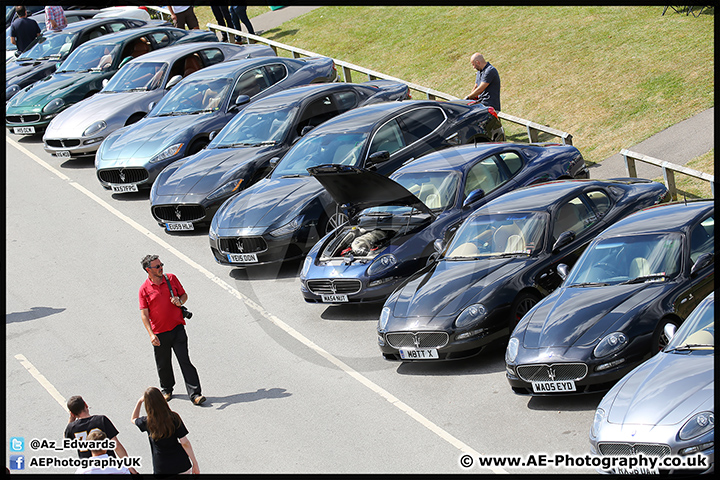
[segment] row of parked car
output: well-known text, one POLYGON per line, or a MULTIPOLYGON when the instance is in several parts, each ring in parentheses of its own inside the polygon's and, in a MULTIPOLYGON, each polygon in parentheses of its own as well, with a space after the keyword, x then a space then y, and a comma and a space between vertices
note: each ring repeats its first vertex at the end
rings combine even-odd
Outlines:
POLYGON ((93 20, 76 22, 61 32, 47 34, 16 60, 19 67, 36 61, 31 52, 45 43, 50 58, 64 59, 49 76, 20 88, 8 70, 7 95, 6 128, 18 136, 42 133, 46 151, 61 159, 94 155, 98 181, 116 195, 150 188, 150 213, 168 233, 208 228, 210 249, 217 263, 238 268, 305 258, 300 274, 300 290, 305 302, 332 304, 384 302, 376 332, 381 354, 390 361, 431 362, 474 356, 494 344, 506 345, 506 375, 514 393, 533 395, 575 394, 611 390, 599 406, 590 437, 597 454, 649 452, 684 454, 701 451, 713 460, 712 356, 714 352, 712 293, 714 289, 714 208, 713 201, 671 202, 665 185, 641 179, 590 180, 582 154, 572 145, 508 143, 495 110, 466 100, 448 102, 411 100, 407 85, 383 79, 359 84, 336 82, 336 68, 331 58, 282 58, 267 46, 209 42, 203 32, 189 32, 151 23, 139 25, 115 19, 118 31, 76 43, 84 34, 109 25, 93 20), (662 402, 662 414, 647 402, 637 405, 638 397, 662 402))

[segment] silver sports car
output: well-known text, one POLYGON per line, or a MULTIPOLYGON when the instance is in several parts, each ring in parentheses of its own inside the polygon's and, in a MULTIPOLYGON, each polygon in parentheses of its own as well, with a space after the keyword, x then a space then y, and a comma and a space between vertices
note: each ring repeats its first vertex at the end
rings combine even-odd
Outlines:
POLYGON ((59 157, 77 157, 95 154, 101 142, 113 131, 136 122, 145 116, 156 103, 183 77, 199 69, 228 60, 264 56, 275 56, 274 50, 265 45, 248 45, 242 46, 219 42, 198 42, 167 47, 141 56, 130 61, 114 76, 109 80, 100 92, 64 110, 51 121, 43 137, 44 147, 47 152, 59 157))
MULTIPOLYGON (((683 457, 690 463, 687 473, 709 473, 714 471, 714 293, 710 293, 696 308, 672 337, 668 345, 659 353, 626 375, 607 393, 598 406, 590 433, 591 451, 594 455, 627 457, 640 454, 653 457, 672 455, 683 457)), ((685 472, 681 465, 676 469, 658 466, 654 472, 643 470, 638 472, 616 469, 610 473, 656 473, 666 470, 676 473, 685 472)))

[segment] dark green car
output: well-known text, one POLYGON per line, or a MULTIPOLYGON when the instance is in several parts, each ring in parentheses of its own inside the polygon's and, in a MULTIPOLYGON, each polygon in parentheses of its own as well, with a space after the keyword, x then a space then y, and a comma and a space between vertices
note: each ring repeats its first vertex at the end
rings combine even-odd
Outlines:
POLYGON ((201 41, 217 41, 213 33, 205 31, 188 31, 167 26, 156 26, 130 29, 107 35, 91 40, 76 49, 57 69, 52 75, 23 89, 13 96, 6 106, 6 128, 12 133, 20 135, 31 135, 42 132, 56 115, 68 107, 102 90, 104 80, 110 78, 128 61, 150 51, 174 44, 201 41))

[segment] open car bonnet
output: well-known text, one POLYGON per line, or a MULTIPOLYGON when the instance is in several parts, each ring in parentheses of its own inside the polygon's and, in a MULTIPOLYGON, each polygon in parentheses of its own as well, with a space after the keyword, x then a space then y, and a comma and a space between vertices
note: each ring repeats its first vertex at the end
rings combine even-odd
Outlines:
POLYGON ((344 165, 328 164, 307 168, 308 172, 319 181, 330 194, 338 205, 345 209, 351 218, 364 209, 379 206, 406 206, 415 208, 434 217, 430 209, 420 200, 403 186, 383 175, 361 168, 344 165))

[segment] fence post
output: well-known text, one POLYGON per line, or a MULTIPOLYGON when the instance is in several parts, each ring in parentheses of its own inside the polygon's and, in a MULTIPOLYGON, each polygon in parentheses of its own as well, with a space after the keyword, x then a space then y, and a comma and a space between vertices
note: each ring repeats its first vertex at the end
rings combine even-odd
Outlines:
POLYGON ((349 67, 345 66, 342 67, 343 74, 343 78, 345 83, 351 83, 352 81, 352 71, 349 67))
POLYGON ((674 171, 670 169, 663 165, 663 175, 666 186, 667 187, 673 201, 677 201, 677 192, 676 188, 674 171))
POLYGON ((537 143, 538 141, 538 130, 535 129, 529 126, 527 126, 527 132, 529 140, 529 143, 537 143))
POLYGON ((631 177, 637 178, 637 172, 634 158, 629 157, 626 153, 623 153, 623 155, 627 172, 628 172, 628 176, 631 177))
POLYGON ((292 52, 294 58, 301 58, 301 57, 300 53, 299 53, 295 51, 292 52))

